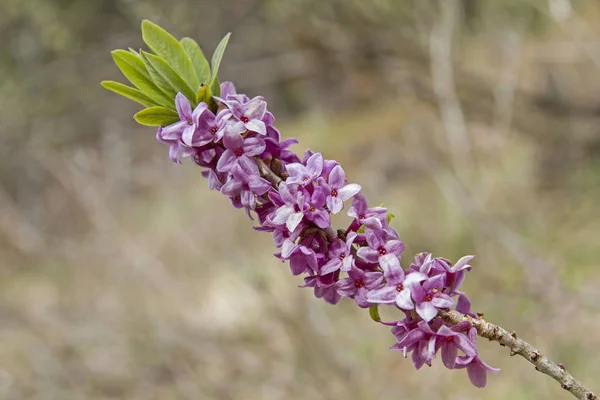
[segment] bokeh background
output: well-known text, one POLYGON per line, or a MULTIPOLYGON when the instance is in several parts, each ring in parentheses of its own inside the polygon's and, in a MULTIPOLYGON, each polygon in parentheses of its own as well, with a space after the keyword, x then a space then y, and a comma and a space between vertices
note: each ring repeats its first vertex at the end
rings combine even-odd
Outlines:
POLYGON ((140 21, 147 17, 178 36, 192 36, 210 53, 226 31, 233 33, 220 75, 251 95, 264 94, 284 136, 300 138, 300 153, 308 146, 344 163, 349 179, 361 183, 372 204, 383 203, 397 216, 393 224, 407 245, 403 263, 425 250, 454 260, 465 254, 478 255, 465 286, 478 312, 524 337, 598 391, 600 365, 600 2, 588 0, 222 0, 218 1, 104 0, 0 0, 0 399, 21 399, 512 399, 570 398, 557 384, 494 343, 480 343, 484 359, 503 371, 483 390, 472 387, 464 371, 447 371, 439 362, 419 372, 399 353, 388 350, 395 338, 349 300, 334 308, 317 299, 274 256, 270 236, 253 232, 252 223, 217 193, 210 191, 192 163, 177 166, 169 162, 166 148, 155 141, 153 128, 137 127, 132 118, 138 106, 100 88, 101 79, 123 80, 108 53, 114 48, 141 47, 140 21))

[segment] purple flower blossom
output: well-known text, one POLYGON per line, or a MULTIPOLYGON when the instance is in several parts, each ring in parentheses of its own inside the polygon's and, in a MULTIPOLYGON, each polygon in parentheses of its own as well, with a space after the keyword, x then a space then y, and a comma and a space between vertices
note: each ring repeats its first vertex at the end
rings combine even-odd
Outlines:
POLYGON ((399 257, 404 249, 404 245, 401 241, 392 239, 386 241, 387 236, 390 233, 380 228, 375 227, 366 229, 366 239, 369 247, 361 247, 357 252, 357 256, 370 263, 376 263, 380 262, 380 258, 388 254, 392 254, 399 257))
POLYGON ((188 144, 185 137, 181 139, 187 144, 194 147, 198 147, 213 142, 221 140, 224 134, 223 124, 216 117, 207 107, 204 107, 204 111, 200 115, 196 123, 196 130, 188 144))
POLYGON ((374 218, 380 221, 382 227, 387 227, 387 209, 380 207, 369 208, 365 197, 359 193, 354 196, 351 206, 348 211, 348 216, 352 217, 358 221, 358 225, 356 228, 360 227, 362 225, 369 225, 369 218, 374 218))
POLYGON ((442 292, 445 284, 444 279, 446 278, 441 274, 432 277, 423 282, 422 286, 420 285, 415 285, 411 287, 412 295, 416 305, 415 309, 418 314, 424 321, 428 322, 437 316, 438 310, 440 308, 450 308, 453 304, 452 298, 446 294, 442 292))
POLYGON ((291 184, 296 184, 309 185, 320 176, 323 168, 323 157, 321 153, 315 153, 306 161, 306 165, 299 163, 293 163, 286 165, 286 170, 290 176, 286 179, 286 183, 291 184))
POLYGON ((382 281, 383 277, 382 272, 366 272, 357 268, 352 268, 348 273, 348 277, 340 280, 336 284, 336 288, 339 294, 343 297, 353 298, 359 307, 364 308, 371 306, 366 297, 370 290, 377 286, 382 281))
MULTIPOLYGON (((458 369, 466 368, 470 380, 474 386, 481 388, 486 386, 487 378, 487 372, 494 374, 500 373, 500 369, 493 368, 481 360, 477 355, 471 356, 468 355, 463 357, 458 357, 456 361, 455 368, 458 369)), ((471 328, 468 332, 468 339, 476 346, 477 334, 475 328, 471 328)))
POLYGON ((161 137, 166 140, 176 140, 181 139, 183 143, 188 146, 192 146, 192 138, 200 123, 200 117, 207 108, 206 103, 200 103, 193 112, 192 110, 190 102, 183 94, 179 93, 176 95, 175 102, 176 107, 180 120, 180 121, 163 128, 162 131, 161 137))
POLYGON ((417 370, 421 368, 425 364, 430 365, 435 355, 435 341, 430 340, 433 336, 429 333, 430 329, 427 332, 420 328, 423 326, 419 324, 408 331, 399 338, 397 337, 397 343, 390 348, 403 351, 404 355, 406 356, 408 352, 412 351, 412 360, 414 365, 417 370))
POLYGON ((169 156, 170 160, 176 163, 181 164, 181 157, 187 157, 194 154, 194 149, 184 145, 179 139, 168 139, 164 138, 163 133, 164 128, 160 127, 157 131, 156 139, 162 143, 170 145, 169 152, 169 156))
POLYGON ((455 293, 456 291, 461 285, 465 279, 466 271, 470 271, 472 267, 468 263, 475 257, 471 255, 461 257, 452 267, 450 262, 446 260, 442 261, 442 264, 446 272, 446 285, 448 286, 450 293, 455 293))
POLYGON ((356 233, 352 232, 347 235, 345 242, 340 239, 336 239, 331 243, 328 256, 329 260, 321 269, 320 273, 324 275, 336 271, 340 269, 345 272, 349 271, 352 269, 354 261, 354 257, 352 253, 352 244, 357 235, 356 233))
POLYGON ((419 322, 419 323, 419 328, 427 334, 432 335, 430 340, 435 341, 435 351, 441 348, 442 361, 447 368, 452 369, 454 368, 458 354, 458 350, 461 350, 467 357, 475 357, 477 354, 477 350, 474 343, 473 343, 459 330, 464 330, 464 326, 457 326, 450 328, 442 324, 435 333, 430 326, 424 321, 419 322))
POLYGON ((414 304, 411 297, 411 287, 427 279, 427 276, 419 272, 413 272, 405 276, 405 274, 400 265, 398 257, 393 254, 387 254, 380 258, 380 265, 383 270, 386 281, 385 285, 368 293, 368 300, 373 303, 383 303, 385 304, 396 303, 398 307, 404 310, 410 310, 414 309, 414 304))
POLYGON ((271 188, 271 184, 264 179, 252 174, 252 171, 244 171, 242 167, 236 164, 233 167, 231 171, 231 176, 228 182, 221 187, 221 192, 231 198, 236 208, 245 208, 247 211, 256 209, 256 195, 260 196, 268 192, 271 188))
POLYGON ((316 187, 311 196, 305 195, 307 202, 305 203, 306 209, 304 214, 308 220, 313 222, 317 226, 322 229, 330 227, 330 217, 328 212, 324 208, 326 202, 325 199, 325 193, 323 187, 316 187))
POLYGON ((305 277, 305 283, 304 287, 314 287, 314 293, 317 298, 323 298, 327 303, 332 304, 337 304, 341 297, 336 288, 335 284, 337 281, 338 276, 337 272, 325 275, 310 275, 307 277, 305 277))
POLYGON ((304 217, 304 212, 307 209, 305 195, 283 181, 279 186, 279 194, 284 204, 275 210, 267 219, 271 224, 278 225, 285 225, 290 232, 294 231, 302 221, 304 217))
POLYGON ((262 120, 265 115, 267 105, 262 96, 253 97, 253 99, 243 102, 244 99, 239 97, 239 95, 228 95, 228 100, 217 97, 214 97, 227 106, 227 111, 222 113, 219 119, 227 121, 227 130, 231 133, 241 134, 247 131, 255 132, 261 135, 267 135, 266 123, 262 120))
POLYGON ((297 245, 287 254, 284 255, 282 252, 282 256, 290 260, 290 268, 293 274, 294 275, 298 275, 308 271, 314 272, 318 270, 317 259, 315 252, 311 249, 303 245, 297 245))
POLYGON ((326 188, 328 195, 326 200, 327 202, 327 206, 332 213, 335 214, 339 213, 343 207, 343 202, 349 199, 355 195, 361 190, 361 186, 357 184, 351 184, 345 185, 345 173, 341 166, 338 165, 334 167, 329 175, 327 182, 323 179, 321 180, 320 185, 326 188))
POLYGON ((235 163, 240 162, 244 164, 248 168, 253 165, 256 172, 258 171, 255 163, 250 157, 259 155, 264 151, 266 146, 264 140, 259 138, 248 138, 244 139, 239 133, 234 133, 228 132, 224 135, 223 142, 226 150, 222 155, 217 164, 217 171, 222 172, 229 172, 235 163))

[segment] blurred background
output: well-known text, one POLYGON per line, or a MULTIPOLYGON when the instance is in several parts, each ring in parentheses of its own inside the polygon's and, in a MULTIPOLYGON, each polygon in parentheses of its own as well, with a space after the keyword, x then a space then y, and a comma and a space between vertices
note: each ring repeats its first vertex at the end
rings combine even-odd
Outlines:
POLYGON ((535 372, 531 365, 494 343, 481 343, 482 358, 503 371, 482 390, 471 386, 464 371, 447 371, 439 361, 425 371, 414 371, 411 361, 388 349, 395 341, 389 330, 370 321, 368 313, 346 300, 334 308, 317 299, 273 255, 271 236, 253 232, 251 222, 218 193, 211 192, 192 163, 177 166, 168 161, 167 148, 154 141, 155 130, 134 124, 135 104, 100 88, 101 79, 124 80, 109 55, 114 48, 142 47, 140 21, 147 17, 179 37, 193 36, 209 55, 226 31, 233 34, 219 75, 250 95, 264 94, 284 136, 300 138, 299 153, 308 147, 342 162, 350 180, 361 184, 372 204, 384 203, 397 217, 393 222, 407 246, 403 263, 407 266, 416 252, 426 251, 455 260, 466 253, 478 255, 465 285, 477 312, 524 337, 597 391, 600 372, 600 97, 600 2, 580 0, 223 0, 219 1, 101 0, 0 0, 0 399, 502 399, 571 398, 554 381, 535 372))

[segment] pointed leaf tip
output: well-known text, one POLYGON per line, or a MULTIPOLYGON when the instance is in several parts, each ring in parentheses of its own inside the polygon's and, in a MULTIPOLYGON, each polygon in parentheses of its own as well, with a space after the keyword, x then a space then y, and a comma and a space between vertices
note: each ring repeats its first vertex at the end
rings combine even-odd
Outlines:
POLYGON ((135 120, 142 125, 149 126, 167 126, 176 122, 180 120, 178 114, 174 110, 168 109, 164 107, 149 107, 133 115, 135 120))
POLYGON ((148 20, 142 21, 142 37, 144 41, 151 50, 165 61, 194 91, 198 88, 200 83, 191 59, 183 45, 174 37, 164 29, 148 20))
POLYGON ((114 81, 102 81, 101 84, 104 88, 125 97, 135 101, 147 107, 157 106, 160 104, 154 100, 137 89, 114 81))
POLYGON ((216 48, 214 53, 213 53, 211 66, 212 72, 211 87, 218 78, 218 73, 222 59, 230 37, 232 33, 227 33, 223 39, 220 42, 216 48))

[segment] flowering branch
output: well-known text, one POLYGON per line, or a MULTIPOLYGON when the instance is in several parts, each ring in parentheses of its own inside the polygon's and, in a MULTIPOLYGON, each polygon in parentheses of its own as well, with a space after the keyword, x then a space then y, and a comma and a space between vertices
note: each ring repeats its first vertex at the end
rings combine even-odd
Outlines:
POLYGON ((466 322, 477 331, 478 335, 489 340, 498 342, 501 346, 509 347, 511 356, 518 355, 524 358, 535 366, 536 370, 549 376, 561 384, 561 387, 580 400, 598 400, 597 396, 569 373, 562 364, 556 364, 530 344, 518 337, 514 331, 509 331, 499 326, 484 320, 483 315, 479 314, 476 318, 461 313, 454 310, 440 310, 438 314, 444 321, 454 325, 458 325, 466 322))
POLYGON ((555 365, 531 346, 499 327, 472 317, 470 300, 460 288, 475 256, 465 256, 455 262, 426 253, 418 254, 408 268, 401 268, 400 259, 405 247, 398 234, 389 224, 393 216, 384 207, 370 207, 358 184, 348 182, 343 168, 338 161, 325 159, 321 153, 308 150, 300 157, 288 149, 297 139, 283 139, 274 125, 275 118, 267 109, 267 103, 261 95, 253 98, 238 93, 231 82, 220 83, 217 74, 228 36, 217 46, 210 69, 198 45, 189 38, 178 41, 165 31, 146 20, 142 25, 143 39, 157 54, 119 50, 113 52, 117 65, 137 89, 114 82, 104 82, 105 87, 148 107, 134 116, 139 123, 158 127, 156 138, 169 146, 169 159, 179 164, 187 156, 199 167, 211 190, 217 190, 227 197, 235 208, 243 209, 251 219, 257 218, 255 230, 272 233, 279 260, 288 262, 293 275, 303 275, 304 287, 312 288, 316 297, 335 305, 343 298, 351 299, 361 308, 368 308, 374 321, 391 328, 397 342, 391 348, 411 358, 416 369, 431 365, 439 351, 444 365, 449 369, 466 369, 471 382, 478 387, 486 386, 487 373, 499 373, 480 359, 476 341, 477 334, 505 345, 535 364, 538 369, 556 379, 567 389, 583 400, 598 399, 569 374, 555 365), (350 201, 347 214, 351 219, 347 227, 336 231, 331 225, 331 216, 340 213, 350 201), (377 311, 380 305, 395 308, 400 318, 394 321, 382 322, 377 311))

